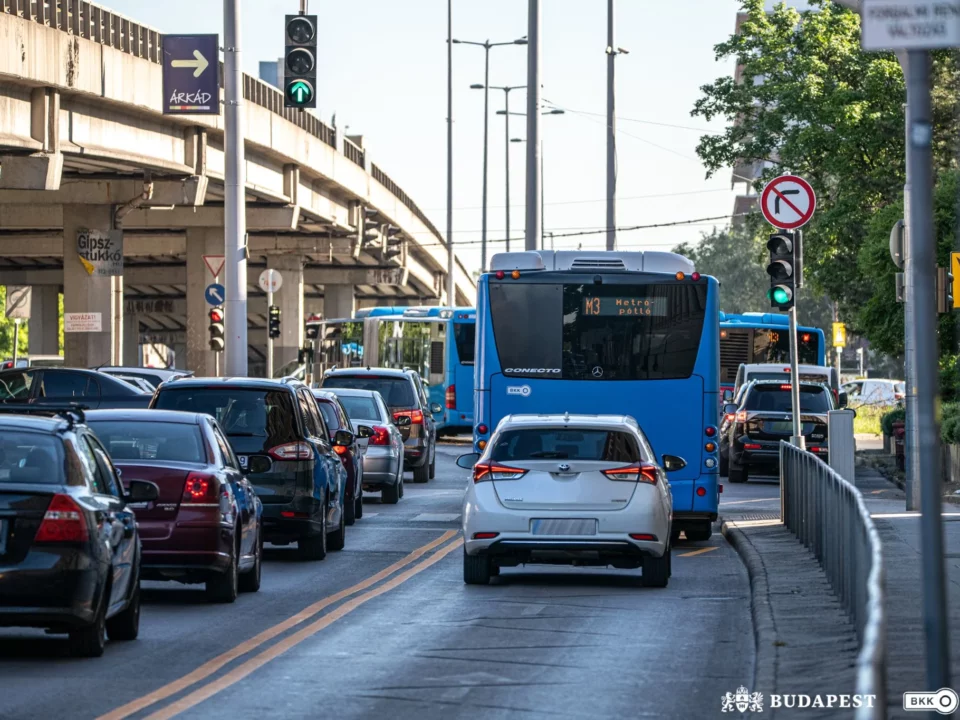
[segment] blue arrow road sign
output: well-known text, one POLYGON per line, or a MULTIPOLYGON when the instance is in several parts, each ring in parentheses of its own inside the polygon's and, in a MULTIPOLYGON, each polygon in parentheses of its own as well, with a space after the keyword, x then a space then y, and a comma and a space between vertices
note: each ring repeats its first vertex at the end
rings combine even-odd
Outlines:
POLYGON ((223 285, 218 283, 214 283, 206 287, 205 292, 205 298, 207 303, 213 306, 222 305, 225 299, 225 289, 223 285))

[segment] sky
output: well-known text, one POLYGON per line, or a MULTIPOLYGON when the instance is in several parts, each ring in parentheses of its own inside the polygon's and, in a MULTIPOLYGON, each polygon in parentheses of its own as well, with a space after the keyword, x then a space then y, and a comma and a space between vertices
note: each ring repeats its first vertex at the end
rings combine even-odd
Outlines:
MULTIPOLYGON (((616 45, 629 51, 617 58, 617 226, 649 225, 729 215, 733 204, 729 169, 709 179, 694 150, 703 133, 723 131, 722 118, 709 123, 689 115, 703 85, 734 72, 732 61, 716 62, 713 47, 734 32, 738 0, 616 0, 616 45)), ((319 15, 318 112, 328 125, 335 112, 338 126, 364 136, 364 144, 376 162, 408 193, 439 229, 446 226, 446 0, 309 0, 309 12, 319 15)), ((543 118, 545 231, 559 234, 603 229, 605 225, 606 161, 606 2, 602 0, 542 0, 542 97, 568 112, 543 118)), ((454 237, 458 253, 469 270, 479 269, 482 216, 483 92, 469 85, 484 82, 484 50, 478 46, 454 46, 454 237)), ((167 34, 223 33, 221 0, 109 0, 108 7, 167 34)), ((506 42, 527 35, 527 3, 522 0, 453 0, 453 34, 460 40, 506 42)), ((299 11, 299 0, 241 0, 243 71, 257 76, 260 60, 274 60, 283 55, 283 15, 299 11)), ((505 134, 502 91, 490 91, 488 154, 488 256, 505 248, 505 134)), ((668 250, 681 242, 694 242, 724 219, 689 225, 618 232, 618 249, 668 250)), ((511 232, 514 250, 523 246, 525 143, 510 145, 511 232)), ((490 50, 490 85, 526 84, 526 47, 506 46, 490 50)), ((555 239, 555 248, 604 248, 605 236, 601 233, 555 239)), ((525 117, 511 117, 510 136, 525 138, 525 117)), ((511 111, 525 111, 524 90, 510 92, 511 111)))

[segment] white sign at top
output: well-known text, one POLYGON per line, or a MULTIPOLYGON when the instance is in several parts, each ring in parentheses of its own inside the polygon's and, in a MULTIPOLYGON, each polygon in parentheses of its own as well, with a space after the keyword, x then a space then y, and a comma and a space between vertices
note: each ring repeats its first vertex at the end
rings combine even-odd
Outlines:
POLYGON ((267 269, 260 274, 258 282, 260 288, 265 292, 272 293, 278 291, 282 285, 282 276, 276 269, 267 269))
POLYGON ((777 229, 792 230, 807 223, 813 215, 816 205, 815 193, 809 183, 795 175, 784 175, 771 180, 763 189, 760 200, 760 208, 766 220, 777 229))
POLYGON ((861 42, 863 50, 925 50, 960 46, 960 0, 863 0, 861 11, 861 42))

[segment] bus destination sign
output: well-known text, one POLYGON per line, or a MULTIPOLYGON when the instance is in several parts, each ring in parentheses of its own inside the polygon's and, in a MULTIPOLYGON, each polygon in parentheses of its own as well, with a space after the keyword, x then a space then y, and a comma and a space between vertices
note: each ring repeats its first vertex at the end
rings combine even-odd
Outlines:
POLYGON ((585 297, 583 301, 583 316, 654 316, 661 317, 666 315, 667 309, 667 297, 642 297, 613 296, 609 297, 585 297))

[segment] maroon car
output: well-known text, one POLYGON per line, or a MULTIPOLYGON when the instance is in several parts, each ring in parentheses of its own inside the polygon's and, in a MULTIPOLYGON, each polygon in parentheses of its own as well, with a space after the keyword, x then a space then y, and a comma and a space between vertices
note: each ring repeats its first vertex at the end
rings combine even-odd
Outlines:
POLYGON ((87 422, 109 452, 126 485, 130 480, 148 480, 160 488, 157 500, 134 506, 143 552, 141 577, 154 580, 174 580, 184 583, 205 583, 208 597, 215 602, 234 602, 239 591, 256 592, 260 586, 262 550, 261 520, 262 506, 216 421, 206 414, 156 410, 104 410, 87 412, 87 422))
MULTIPOLYGON (((347 472, 347 481, 344 502, 345 523, 352 526, 363 514, 362 497, 363 453, 359 436, 354 436, 353 442, 348 446, 334 444, 333 448, 340 457, 347 472)), ((331 443, 333 443, 335 434, 341 429, 353 434, 353 427, 344 408, 334 392, 314 389, 312 392, 317 402, 329 431, 331 443)))

